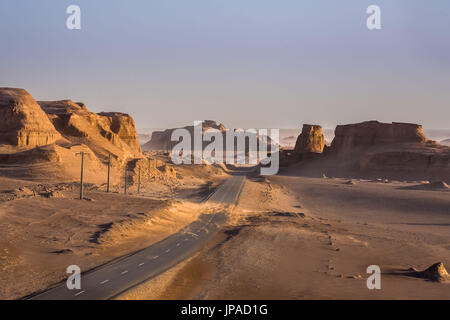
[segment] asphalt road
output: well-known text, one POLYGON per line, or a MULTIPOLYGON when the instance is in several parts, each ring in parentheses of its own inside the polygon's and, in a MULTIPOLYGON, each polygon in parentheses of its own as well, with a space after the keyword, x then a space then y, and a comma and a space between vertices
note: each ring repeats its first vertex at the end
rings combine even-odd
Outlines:
MULTIPOLYGON (((81 275, 81 289, 69 290, 65 282, 29 298, 33 300, 98 300, 109 299, 169 269, 191 255, 201 247, 213 236, 226 221, 226 215, 223 211, 218 213, 201 215, 199 219, 178 232, 151 246, 137 252, 115 260, 81 275)), ((217 203, 228 206, 236 203, 245 181, 245 175, 235 175, 224 182, 208 199, 207 203, 217 203)))

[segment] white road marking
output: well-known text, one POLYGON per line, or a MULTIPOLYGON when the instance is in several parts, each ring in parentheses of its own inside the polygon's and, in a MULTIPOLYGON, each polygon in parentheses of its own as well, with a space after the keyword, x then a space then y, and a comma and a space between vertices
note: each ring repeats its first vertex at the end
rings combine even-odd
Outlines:
POLYGON ((166 253, 170 252, 170 249, 168 249, 167 248, 166 253))
POLYGON ((160 257, 158 256, 153 257, 154 261, 155 260, 160 257))
POLYGON ((74 296, 77 296, 85 292, 84 290, 82 291, 81 291, 75 294, 74 296))
POLYGON ((124 270, 121 274, 123 275, 129 272, 127 271, 129 270, 124 270))
POLYGON ((179 247, 180 245, 180 243, 177 243, 176 246, 179 247))
POLYGON ((108 282, 110 280, 105 280, 101 282, 100 283, 100 284, 104 284, 108 282))
POLYGON ((138 265, 139 267, 145 264, 143 261, 142 263, 141 263, 138 265))

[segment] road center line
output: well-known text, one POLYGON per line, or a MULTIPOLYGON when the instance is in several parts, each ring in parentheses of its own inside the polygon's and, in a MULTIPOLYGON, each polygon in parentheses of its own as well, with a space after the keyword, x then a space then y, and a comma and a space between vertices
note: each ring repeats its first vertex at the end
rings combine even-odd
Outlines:
POLYGON ((179 247, 180 245, 180 243, 177 243, 176 246, 179 247))
POLYGON ((77 296, 85 292, 84 290, 82 291, 81 291, 75 294, 74 296, 77 296))
POLYGON ((123 275, 129 272, 127 271, 129 270, 124 270, 121 274, 123 275))
POLYGON ((167 248, 166 253, 170 252, 170 249, 168 249, 167 248))
POLYGON ((155 260, 159 258, 159 256, 155 256, 154 258, 153 256, 153 260, 155 260))
POLYGON ((143 262, 138 265, 139 267, 144 265, 146 263, 143 262))
POLYGON ((109 280, 105 280, 101 282, 100 283, 100 284, 104 284, 108 282, 109 282, 109 280))

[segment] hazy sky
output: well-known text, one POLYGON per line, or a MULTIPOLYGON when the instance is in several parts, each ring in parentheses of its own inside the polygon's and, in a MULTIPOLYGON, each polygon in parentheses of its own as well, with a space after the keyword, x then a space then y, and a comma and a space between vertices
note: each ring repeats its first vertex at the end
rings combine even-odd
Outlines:
POLYGON ((0 86, 24 87, 38 100, 70 99, 85 102, 91 111, 122 111, 132 114, 138 127, 172 127, 189 124, 198 119, 215 119, 230 127, 268 127, 295 128, 306 122, 321 124, 327 127, 366 120, 421 122, 426 128, 450 128, 450 0, 370 0, 310 0, 90 0, 0 0, 0 86), (382 30, 369 31, 366 26, 366 9, 371 3, 381 6, 382 30), (66 9, 71 3, 81 6, 81 30, 67 30, 66 25, 66 9))

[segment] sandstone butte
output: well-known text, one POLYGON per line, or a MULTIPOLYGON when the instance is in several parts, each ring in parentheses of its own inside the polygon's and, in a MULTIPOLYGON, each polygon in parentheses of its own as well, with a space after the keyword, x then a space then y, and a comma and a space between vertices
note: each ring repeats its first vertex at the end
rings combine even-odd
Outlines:
POLYGON ((390 123, 381 123, 377 121, 369 121, 360 123, 345 125, 338 125, 335 130, 335 136, 331 145, 331 150, 338 152, 344 152, 361 147, 365 148, 376 145, 385 145, 397 143, 418 143, 422 144, 427 142, 428 140, 424 133, 421 125, 408 123, 400 123, 396 122, 390 123))
POLYGON ((450 181, 450 148, 428 139, 423 132, 421 125, 416 124, 395 122, 391 123, 383 123, 376 121, 369 121, 360 123, 344 125, 338 125, 335 130, 335 136, 330 147, 325 147, 321 155, 322 140, 321 127, 316 125, 305 125, 297 141, 294 153, 299 154, 318 154, 314 157, 296 157, 297 160, 308 160, 308 163, 304 163, 298 166, 299 172, 315 176, 346 176, 374 178, 378 177, 405 180, 417 180, 450 181))

